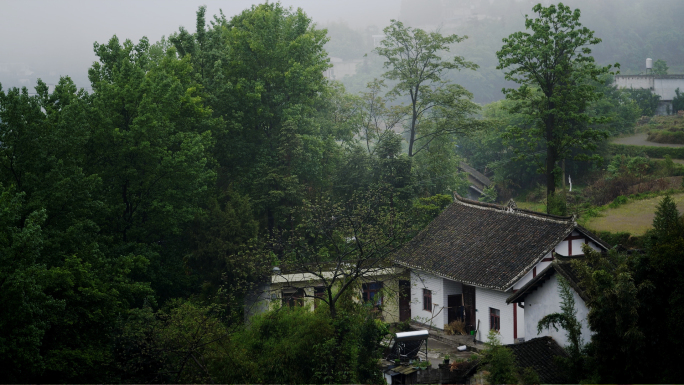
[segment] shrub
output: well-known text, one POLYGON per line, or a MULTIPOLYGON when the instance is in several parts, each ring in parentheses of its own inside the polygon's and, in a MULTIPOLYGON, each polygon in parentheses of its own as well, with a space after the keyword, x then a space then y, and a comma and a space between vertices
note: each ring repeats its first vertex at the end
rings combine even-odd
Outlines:
POLYGON ((518 377, 518 383, 522 385, 526 385, 539 384, 541 383, 539 376, 535 370, 531 367, 527 367, 519 372, 518 377))
POLYGON ((627 203, 628 201, 627 197, 623 196, 625 195, 619 195, 621 196, 617 196, 610 204, 609 207, 611 208, 615 208, 619 207, 619 206, 627 203))
POLYGON ((490 384, 508 384, 517 382, 516 374, 515 357, 512 351, 501 344, 500 336, 496 330, 490 330, 486 344, 486 348, 484 352, 484 358, 486 370, 488 371, 487 380, 490 384))
POLYGON ((497 199, 498 194, 496 189, 493 185, 490 187, 485 187, 482 195, 479 199, 479 201, 489 203, 495 203, 497 199))
POLYGON ((547 202, 547 206, 549 215, 550 214, 556 215, 563 216, 567 215, 567 204, 565 198, 563 194, 556 194, 548 195, 547 202))
POLYGON ((673 132, 669 131, 661 131, 649 132, 647 139, 649 141, 657 143, 680 144, 684 144, 684 132, 680 131, 673 132))

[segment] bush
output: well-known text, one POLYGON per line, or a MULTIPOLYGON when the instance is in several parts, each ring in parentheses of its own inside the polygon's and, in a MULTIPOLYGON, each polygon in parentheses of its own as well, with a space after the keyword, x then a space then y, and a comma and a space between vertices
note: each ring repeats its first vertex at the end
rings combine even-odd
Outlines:
POLYGON ((627 197, 623 196, 625 195, 621 195, 617 197, 610 203, 609 207, 611 208, 615 208, 619 207, 619 206, 627 203, 628 201, 627 197))
POLYGON ((567 215, 567 204, 565 198, 563 194, 559 194, 555 194, 549 195, 547 199, 547 203, 548 213, 554 215, 563 216, 567 215))
POLYGON ((486 380, 491 384, 508 384, 517 382, 516 374, 515 357, 512 351, 501 344, 500 336, 496 330, 490 330, 484 353, 485 368, 489 373, 486 380))
POLYGON ((230 343, 226 344, 227 358, 215 361, 211 366, 217 373, 214 380, 223 383, 378 383, 382 381, 381 373, 377 369, 377 363, 381 356, 381 341, 389 332, 386 325, 375 318, 371 311, 365 311, 362 305, 348 303, 344 309, 339 309, 336 318, 331 318, 325 304, 320 304, 315 311, 299 307, 291 308, 285 307, 254 316, 250 320, 250 325, 232 335, 230 343))
POLYGON ((496 188, 492 184, 492 186, 484 188, 482 196, 480 196, 479 201, 489 203, 495 203, 497 199, 498 194, 496 188))
POLYGON ((673 132, 663 130, 659 131, 649 132, 648 135, 647 140, 653 142, 657 143, 680 144, 684 144, 684 132, 681 131, 673 132))

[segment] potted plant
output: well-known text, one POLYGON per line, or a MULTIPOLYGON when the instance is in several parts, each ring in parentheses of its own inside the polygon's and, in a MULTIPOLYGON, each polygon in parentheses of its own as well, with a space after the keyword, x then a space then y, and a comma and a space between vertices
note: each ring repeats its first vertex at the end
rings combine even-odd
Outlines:
POLYGON ((450 361, 450 356, 451 355, 447 354, 444 356, 444 360, 443 362, 448 365, 450 361))
POLYGON ((399 366, 401 361, 398 357, 397 359, 394 360, 396 366, 399 366))

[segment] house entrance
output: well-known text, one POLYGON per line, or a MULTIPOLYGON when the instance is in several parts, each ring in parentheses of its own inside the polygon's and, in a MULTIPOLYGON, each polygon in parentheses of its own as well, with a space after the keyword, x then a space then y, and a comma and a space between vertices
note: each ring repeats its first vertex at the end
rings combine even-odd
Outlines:
POLYGON ((411 309, 410 302, 411 298, 410 287, 410 281, 400 280, 399 283, 399 318, 400 322, 401 322, 411 319, 411 309))
POLYGON ((448 324, 456 320, 464 321, 464 317, 463 294, 457 294, 455 295, 448 295, 448 311, 447 315, 448 319, 448 324))
POLYGON ((467 331, 474 330, 475 326, 476 318, 475 290, 475 287, 463 284, 463 297, 466 329, 467 331))

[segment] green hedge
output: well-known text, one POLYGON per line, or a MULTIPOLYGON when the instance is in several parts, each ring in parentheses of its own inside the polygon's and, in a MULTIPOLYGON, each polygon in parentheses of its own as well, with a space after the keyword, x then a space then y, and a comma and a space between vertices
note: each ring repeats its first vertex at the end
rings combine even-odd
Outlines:
POLYGON ((644 154, 651 158, 663 158, 667 155, 669 155, 674 159, 684 159, 684 147, 660 147, 648 146, 626 145, 610 143, 607 147, 609 154, 614 155, 640 156, 644 154))

